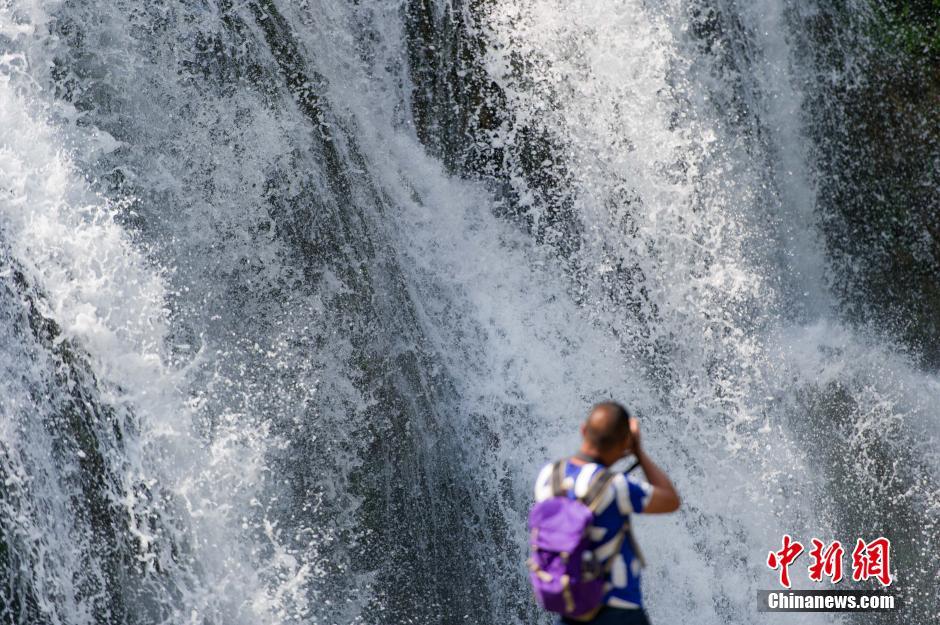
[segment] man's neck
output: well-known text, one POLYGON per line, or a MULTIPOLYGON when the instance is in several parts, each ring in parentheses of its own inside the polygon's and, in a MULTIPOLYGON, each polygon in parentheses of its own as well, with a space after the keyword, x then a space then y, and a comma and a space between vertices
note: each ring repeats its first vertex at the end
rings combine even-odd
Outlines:
POLYGON ((600 455, 589 449, 583 447, 571 458, 575 464, 597 463, 607 467, 609 463, 603 461, 600 455))

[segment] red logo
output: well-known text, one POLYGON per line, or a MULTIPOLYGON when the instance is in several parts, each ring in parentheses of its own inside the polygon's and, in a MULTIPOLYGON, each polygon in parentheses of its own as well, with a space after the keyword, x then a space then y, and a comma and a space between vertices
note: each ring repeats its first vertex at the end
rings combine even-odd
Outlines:
MULTIPOLYGON (((883 536, 868 542, 859 537, 852 553, 852 581, 865 581, 875 577, 883 586, 889 586, 892 582, 890 574, 890 540, 883 536)), ((827 577, 834 585, 843 579, 843 559, 845 552, 841 542, 836 539, 829 545, 816 538, 811 538, 812 548, 808 553, 812 561, 807 569, 810 581, 821 582, 827 577)), ((768 553, 767 567, 779 571, 779 583, 786 588, 792 587, 789 568, 804 551, 803 545, 785 533, 782 542, 782 549, 768 553)))
POLYGON ((852 580, 857 581, 864 581, 873 577, 879 580, 883 586, 888 586, 892 583, 889 571, 889 563, 890 541, 886 538, 880 537, 868 543, 859 538, 852 554, 853 570, 852 580))
POLYGON ((790 588, 790 581, 788 569, 789 565, 794 562, 803 550, 802 544, 797 541, 791 541, 791 537, 786 533, 783 537, 783 548, 777 552, 770 552, 767 559, 767 565, 772 569, 780 569, 780 584, 786 588, 790 588))
POLYGON ((821 582, 824 575, 829 578, 833 584, 841 581, 843 577, 842 560, 844 549, 839 541, 833 541, 827 548, 821 540, 813 537, 812 542, 813 548, 809 553, 814 562, 808 567, 810 580, 821 582))

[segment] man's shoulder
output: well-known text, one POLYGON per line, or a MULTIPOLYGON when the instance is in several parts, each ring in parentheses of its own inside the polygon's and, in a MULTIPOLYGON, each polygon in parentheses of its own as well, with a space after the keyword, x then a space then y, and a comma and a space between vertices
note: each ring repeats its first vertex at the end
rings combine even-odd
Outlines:
POLYGON ((555 461, 549 462, 542 466, 539 471, 536 478, 536 487, 540 484, 549 480, 554 466, 555 465, 555 461))
POLYGON ((551 475, 555 465, 558 461, 547 462, 540 470, 535 481, 534 493, 536 501, 541 501, 552 497, 551 486, 551 475))
POLYGON ((652 487, 651 484, 644 479, 629 474, 624 476, 627 486, 632 489, 639 489, 645 493, 649 493, 652 487))
POLYGON ((572 462, 568 457, 546 463, 540 470, 535 481, 535 493, 537 502, 549 498, 553 495, 551 484, 553 469, 559 462, 563 463, 562 487, 568 490, 574 490, 577 495, 583 495, 587 485, 598 466, 594 464, 579 465, 572 462))
POLYGON ((605 494, 598 507, 600 513, 613 514, 612 510, 616 510, 618 516, 624 517, 632 513, 641 512, 647 503, 651 487, 647 482, 627 474, 617 472, 612 476, 605 494))

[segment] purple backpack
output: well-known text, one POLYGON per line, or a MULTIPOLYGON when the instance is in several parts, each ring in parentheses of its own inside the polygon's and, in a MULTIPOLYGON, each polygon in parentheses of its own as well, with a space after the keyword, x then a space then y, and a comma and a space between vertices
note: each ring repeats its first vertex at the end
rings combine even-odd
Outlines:
MULTIPOLYGON (((536 599, 544 609, 570 617, 585 619, 592 618, 600 608, 604 596, 607 567, 601 565, 594 553, 594 545, 589 535, 596 509, 615 474, 601 468, 596 471, 585 495, 580 498, 571 498, 563 485, 566 460, 560 460, 553 465, 551 477, 552 497, 536 504, 530 512, 528 524, 530 533, 531 555, 529 559, 530 579, 536 599)), ((622 541, 630 525, 625 525, 616 540, 622 541)))

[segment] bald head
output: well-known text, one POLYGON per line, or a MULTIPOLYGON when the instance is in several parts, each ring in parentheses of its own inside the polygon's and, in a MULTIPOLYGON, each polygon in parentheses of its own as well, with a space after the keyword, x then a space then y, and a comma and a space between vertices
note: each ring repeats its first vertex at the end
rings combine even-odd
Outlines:
POLYGON ((584 425, 583 431, 585 442, 598 452, 603 454, 611 451, 620 446, 629 435, 630 430, 629 421, 630 416, 626 408, 617 402, 609 401, 600 403, 594 406, 584 425))

